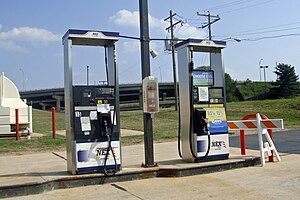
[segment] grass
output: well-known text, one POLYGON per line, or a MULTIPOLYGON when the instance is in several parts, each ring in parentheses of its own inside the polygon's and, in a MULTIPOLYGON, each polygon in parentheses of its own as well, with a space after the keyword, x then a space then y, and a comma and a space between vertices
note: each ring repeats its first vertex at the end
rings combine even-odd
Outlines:
MULTIPOLYGON (((161 109, 160 112, 154 115, 153 124, 153 136, 155 141, 158 142, 172 140, 177 137, 178 117, 178 113, 173 109, 175 108, 164 108, 166 109, 161 109)), ((136 111, 131 111, 121 112, 121 127, 125 129, 127 129, 143 131, 143 112, 140 110, 136 111)), ((143 141, 143 137, 139 137, 127 136, 122 139, 125 145, 130 144, 132 143, 130 142, 131 138, 135 138, 135 143, 139 143, 143 141)))
MULTIPOLYGON (((32 140, 28 140, 22 137, 21 140, 17 141, 16 142, 15 137, 5 138, 0 138, 0 154, 16 153, 18 154, 30 151, 31 152, 41 152, 58 150, 65 149, 66 141, 65 137, 57 135, 56 139, 52 139, 52 117, 51 112, 41 110, 33 109, 33 129, 34 133, 42 133, 45 137, 35 138, 30 139, 32 140)), ((56 124, 57 130, 64 130, 64 113, 56 113, 56 124)))
POLYGON ((260 113, 265 114, 268 118, 273 119, 283 119, 285 128, 290 129, 300 129, 300 97, 294 97, 296 98, 283 99, 271 100, 251 101, 235 103, 228 103, 227 107, 228 107, 227 117, 230 120, 240 119, 247 114, 254 113, 260 113))
MULTIPOLYGON (((46 136, 50 136, 52 133, 52 126, 51 121, 52 123, 52 117, 51 112, 42 110, 34 109, 33 110, 33 131, 37 133, 42 133, 48 135, 46 136)), ((64 130, 64 114, 62 113, 56 113, 56 124, 57 130, 64 130)))
MULTIPOLYGON (((240 119, 247 114, 260 112, 266 115, 271 119, 284 118, 284 124, 286 129, 300 129, 300 97, 295 97, 297 98, 259 101, 236 102, 227 104, 227 116, 228 120, 236 120, 240 119)), ((41 138, 34 138, 30 140, 24 139, 17 141, 13 138, 4 138, 0 139, 0 154, 13 152, 16 153, 21 153, 29 151, 39 152, 44 151, 64 150, 66 141, 64 136, 58 136, 55 140, 51 138, 51 112, 33 109, 33 126, 34 132, 43 133, 45 136, 41 138)), ((178 113, 172 108, 161 109, 159 113, 155 114, 153 121, 153 133, 155 142, 172 141, 176 140, 177 136, 178 118, 178 113)), ((127 111, 121 112, 121 128, 126 129, 138 130, 143 131, 143 114, 141 110, 136 111, 127 111)), ((130 145, 140 143, 144 140, 143 135, 139 135, 135 136, 130 136, 122 137, 122 145, 130 145)), ((57 130, 64 130, 64 113, 57 113, 56 117, 57 119, 57 130)))
POLYGON ((275 87, 269 82, 266 83, 262 82, 245 82, 241 83, 238 83, 237 86, 238 89, 241 93, 245 99, 252 97, 265 92, 269 92, 272 87, 275 87))

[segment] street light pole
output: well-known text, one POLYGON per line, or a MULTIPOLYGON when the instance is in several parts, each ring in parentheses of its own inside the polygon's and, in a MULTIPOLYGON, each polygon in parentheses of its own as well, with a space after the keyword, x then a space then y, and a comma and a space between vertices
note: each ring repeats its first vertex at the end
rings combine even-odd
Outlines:
POLYGON ((259 69, 260 81, 261 83, 261 62, 263 59, 262 57, 259 62, 259 69))
POLYGON ((264 66, 264 75, 265 87, 265 91, 267 91, 266 78, 266 73, 265 69, 269 67, 268 66, 264 66))
POLYGON ((89 66, 87 66, 87 85, 89 85, 89 66))
POLYGON ((266 79, 266 73, 265 69, 269 67, 267 66, 260 66, 260 70, 262 67, 264 71, 264 77, 265 89, 264 93, 267 92, 267 88, 266 79))

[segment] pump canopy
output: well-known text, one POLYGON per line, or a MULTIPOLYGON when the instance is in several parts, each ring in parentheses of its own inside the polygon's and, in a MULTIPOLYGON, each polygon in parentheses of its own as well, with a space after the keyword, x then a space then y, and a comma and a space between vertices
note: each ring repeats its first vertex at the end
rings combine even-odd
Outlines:
POLYGON ((175 45, 176 50, 187 47, 193 47, 193 51, 198 52, 213 52, 214 50, 218 50, 222 49, 226 47, 226 42, 224 41, 205 40, 198 39, 189 39, 185 40, 176 44, 175 45))
POLYGON ((109 32, 90 30, 83 30, 69 29, 65 34, 62 39, 63 43, 64 44, 67 39, 71 39, 73 45, 96 46, 107 46, 118 41, 119 36, 119 32, 109 32))

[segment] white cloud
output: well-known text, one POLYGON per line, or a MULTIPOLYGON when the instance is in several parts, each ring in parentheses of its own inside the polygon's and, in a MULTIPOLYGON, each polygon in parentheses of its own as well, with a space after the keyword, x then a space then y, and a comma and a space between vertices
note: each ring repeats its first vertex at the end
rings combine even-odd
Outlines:
POLYGON ((127 27, 133 27, 138 28, 139 26, 139 12, 137 11, 131 12, 127 10, 120 10, 114 15, 110 17, 110 21, 112 21, 115 25, 127 27))
MULTIPOLYGON (((139 11, 133 11, 133 12, 126 10, 120 10, 114 15, 110 17, 110 21, 116 25, 119 26, 126 27, 130 27, 139 28, 140 24, 139 19, 139 11)), ((168 22, 163 21, 165 20, 155 18, 150 15, 148 15, 149 17, 149 25, 151 29, 156 28, 157 28, 161 31, 165 31, 163 30, 168 26, 168 22)))
MULTIPOLYGON (((43 44, 43 45, 49 42, 55 42, 60 41, 61 37, 61 35, 55 34, 45 29, 36 28, 28 27, 21 27, 17 28, 13 28, 13 29, 6 32, 0 32, 0 48, 2 49, 19 52, 28 52, 28 50, 27 49, 22 47, 17 43, 24 42, 34 42, 36 46, 36 44, 43 44)), ((0 28, 1 30, 2 26, 0 23, 0 28)))
POLYGON ((5 32, 0 32, 0 40, 18 41, 22 41, 41 42, 50 42, 59 41, 61 37, 60 35, 54 34, 48 30, 36 28, 26 27, 21 27, 19 28, 13 28, 12 30, 5 32))
POLYGON ((204 31, 197 28, 188 24, 189 23, 185 23, 181 26, 183 27, 178 28, 177 32, 176 30, 175 33, 176 37, 181 38, 198 38, 200 39, 205 38, 206 35, 204 31))

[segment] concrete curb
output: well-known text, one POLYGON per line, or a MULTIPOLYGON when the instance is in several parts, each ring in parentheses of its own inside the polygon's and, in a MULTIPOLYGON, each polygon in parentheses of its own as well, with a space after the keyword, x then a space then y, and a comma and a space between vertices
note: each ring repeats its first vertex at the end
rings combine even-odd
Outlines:
POLYGON ((165 166, 167 165, 151 168, 143 168, 140 170, 132 171, 128 171, 124 170, 111 177, 105 177, 104 175, 100 174, 79 175, 60 178, 53 180, 33 183, 10 185, 12 186, 0 186, 0 198, 29 195, 42 193, 53 190, 92 185, 106 184, 109 183, 136 180, 149 178, 164 177, 179 177, 210 173, 223 171, 237 168, 253 166, 260 164, 260 157, 246 157, 242 159, 235 159, 225 163, 211 164, 200 166, 181 167, 165 166))

